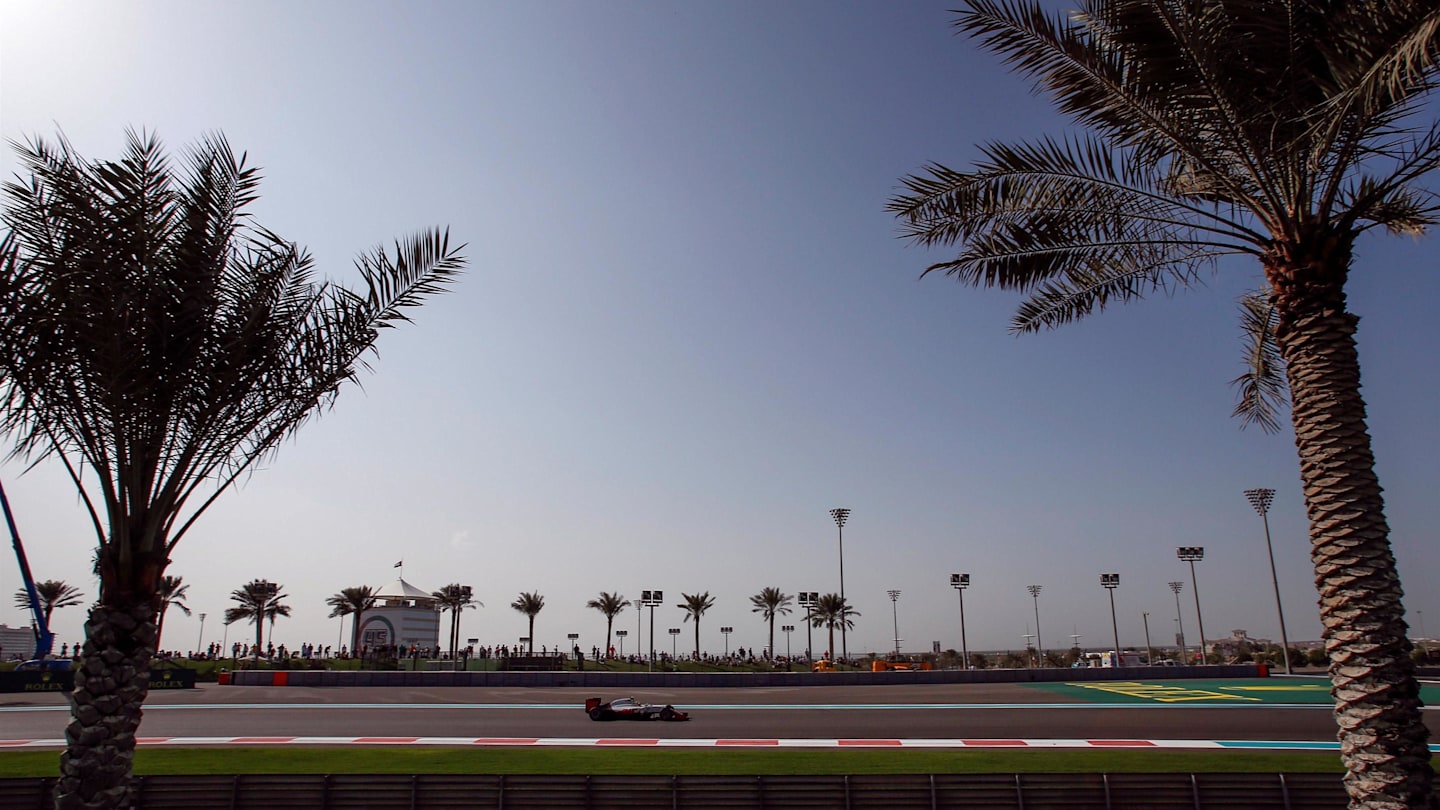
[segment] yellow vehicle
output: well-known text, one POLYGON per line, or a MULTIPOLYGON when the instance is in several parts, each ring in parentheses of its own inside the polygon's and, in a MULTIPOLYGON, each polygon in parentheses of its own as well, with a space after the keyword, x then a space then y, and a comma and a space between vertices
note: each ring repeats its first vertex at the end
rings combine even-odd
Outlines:
POLYGON ((811 672, 835 672, 836 668, 834 662, 828 659, 821 659, 813 662, 811 666, 811 672))

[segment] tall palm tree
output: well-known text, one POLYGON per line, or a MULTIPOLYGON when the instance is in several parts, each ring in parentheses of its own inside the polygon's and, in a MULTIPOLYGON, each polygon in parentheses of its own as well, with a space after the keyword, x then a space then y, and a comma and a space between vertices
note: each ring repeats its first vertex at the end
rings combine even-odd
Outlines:
POLYGON ((522 592, 517 599, 511 604, 512 608, 526 615, 529 622, 529 630, 527 635, 529 647, 528 654, 533 655, 534 635, 534 626, 535 618, 544 606, 544 597, 536 592, 522 592))
POLYGON ((715 601, 708 592, 694 595, 682 593, 683 603, 676 605, 685 611, 684 621, 694 620, 695 642, 694 658, 699 661, 700 655, 700 620, 704 613, 714 605, 715 601))
POLYGON ((258 659, 263 643, 263 622, 269 620, 272 625, 277 616, 289 616, 291 611, 289 607, 283 604, 282 600, 289 597, 282 592, 283 585, 257 578, 231 593, 231 598, 238 605, 226 609, 224 622, 229 624, 242 620, 252 621, 256 627, 256 638, 252 656, 258 659))
POLYGON ((459 630, 459 616, 464 609, 472 608, 480 604, 473 597, 473 590, 471 586, 456 584, 447 584, 439 590, 431 593, 436 599, 437 608, 443 611, 448 610, 451 615, 451 624, 449 638, 449 649, 450 657, 454 659, 458 650, 459 630))
POLYGON ((761 613, 764 620, 768 623, 769 637, 768 653, 773 659, 774 653, 774 624, 777 613, 787 615, 791 612, 790 605, 793 599, 791 595, 784 594, 779 588, 765 587, 760 593, 750 597, 753 606, 752 612, 761 613))
POLYGON ((359 652, 360 636, 359 631, 362 625, 363 614, 375 605, 377 597, 373 587, 367 585, 343 588, 342 590, 326 599, 326 604, 332 608, 329 618, 333 618, 353 615, 352 624, 352 640, 350 646, 352 653, 358 656, 359 652))
MULTIPOLYGON (((1055 16, 1026 0, 968 0, 955 25, 1031 77, 1086 134, 1011 145, 989 144, 971 172, 933 164, 889 203, 909 238, 924 246, 959 246, 958 256, 929 266, 968 285, 1023 290, 1028 296, 1013 321, 1014 331, 1029 332, 1069 322, 1113 304, 1192 285, 1223 256, 1249 256, 1260 264, 1276 353, 1251 355, 1287 378, 1338 725, 1352 807, 1417 807, 1428 801, 1433 780, 1397 575, 1360 390, 1355 316, 1346 310, 1346 284, 1358 238, 1371 229, 1417 235, 1437 221, 1437 196, 1419 183, 1440 158, 1440 126, 1414 121, 1439 72, 1440 16, 1432 4, 1399 0, 1195 0, 1086 0, 1083 14, 1055 16)), ((1260 421, 1277 403, 1243 382, 1241 405, 1260 421)))
MULTIPOLYGON (((83 602, 83 593, 76 587, 59 580, 47 580, 34 583, 40 603, 40 609, 48 625, 55 609, 78 605, 83 602)), ((15 606, 27 610, 31 609, 27 591, 22 586, 15 595, 15 606)))
POLYGON ((173 606, 182 611, 187 617, 193 613, 184 602, 188 592, 188 585, 183 584, 183 577, 164 575, 161 579, 159 594, 161 599, 159 614, 157 618, 156 641, 157 649, 160 645, 165 615, 169 608, 173 606))
POLYGON ((626 608, 630 606, 631 602, 618 593, 601 592, 598 598, 589 600, 586 607, 598 610, 607 618, 606 642, 603 654, 608 657, 611 646, 613 619, 626 608))
POLYGON ((846 598, 834 593, 820 595, 809 613, 809 618, 814 628, 826 628, 828 632, 828 657, 834 661, 834 635, 836 628, 854 629, 853 618, 862 615, 848 605, 846 598))
POLYGON ((0 249, 0 433, 15 439, 14 453, 35 460, 54 456, 76 485, 98 539, 100 595, 86 625, 87 639, 71 697, 73 715, 57 788, 57 805, 113 806, 123 801, 156 638, 160 579, 177 544, 206 509, 259 459, 267 457, 360 375, 382 329, 408 320, 406 311, 443 289, 464 263, 444 232, 431 231, 361 256, 357 263, 363 287, 355 292, 316 278, 313 260, 303 249, 253 222, 245 210, 258 196, 259 174, 218 135, 204 139, 172 165, 155 137, 131 132, 120 160, 90 162, 64 141, 33 140, 15 146, 25 178, 5 184, 0 249))

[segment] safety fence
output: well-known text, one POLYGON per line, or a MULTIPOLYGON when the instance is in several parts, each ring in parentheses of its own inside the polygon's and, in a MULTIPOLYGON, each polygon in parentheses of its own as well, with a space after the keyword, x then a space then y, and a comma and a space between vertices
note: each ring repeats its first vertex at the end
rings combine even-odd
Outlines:
MULTIPOLYGON (((962 808, 996 810, 1202 810, 1243 807, 1252 810, 1330 810, 1347 805, 1339 774, 1169 774, 867 775, 684 776, 446 775, 225 775, 135 777, 133 785, 133 810, 212 808, 255 810, 298 807, 326 810, 682 810, 863 810, 939 810, 962 808)), ((50 807, 54 778, 0 778, 0 810, 39 810, 50 807)))

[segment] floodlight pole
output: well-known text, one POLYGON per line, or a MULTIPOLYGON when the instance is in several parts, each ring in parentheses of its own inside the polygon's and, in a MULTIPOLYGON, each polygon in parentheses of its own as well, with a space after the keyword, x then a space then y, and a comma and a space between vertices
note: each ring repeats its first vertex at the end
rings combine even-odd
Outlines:
POLYGON ((902 591, 893 589, 886 591, 892 601, 892 619, 894 630, 895 652, 897 659, 900 654, 900 638, 898 634, 898 599, 902 591))
POLYGON ((1115 666, 1119 667, 1121 663, 1121 649, 1118 637, 1118 622, 1115 609, 1114 594, 1119 582, 1119 573, 1106 573, 1101 575, 1102 586, 1108 590, 1112 615, 1112 629, 1114 634, 1115 652, 1115 666))
POLYGON ((1203 616, 1201 612, 1194 563, 1204 558, 1204 547, 1177 547, 1177 557, 1189 564, 1192 577, 1192 588, 1197 614, 1197 622, 1200 638, 1200 665, 1207 664, 1207 657, 1205 647, 1205 636, 1203 628, 1203 616))
POLYGON ((970 575, 966 573, 956 573, 949 576, 952 587, 956 589, 959 596, 961 630, 962 636, 962 669, 966 670, 970 669, 970 663, 966 633, 963 593, 969 584, 970 575))
MULTIPOLYGON (((843 528, 852 509, 846 508, 835 508, 830 510, 830 514, 836 524, 839 535, 840 596, 843 604, 848 607, 848 602, 845 601, 845 585, 843 555, 843 528)), ((841 625, 842 633, 842 660, 848 660, 848 641, 846 621, 842 621, 841 625)))
POLYGON ((1039 667, 1044 669, 1045 665, 1043 642, 1041 635, 1040 622, 1038 611, 1038 596, 1041 591, 1043 586, 1039 585, 1028 585, 1027 589, 1032 597, 1036 622, 1036 633, 1035 633, 1039 667))
POLYGON ((1153 665, 1154 661, 1153 656, 1153 652, 1148 625, 1148 612, 1142 612, 1142 619, 1144 626, 1147 654, 1147 665, 1153 665))
POLYGON ((1180 658, 1183 664, 1186 655, 1186 650, 1183 629, 1183 622, 1179 598, 1184 583, 1180 581, 1170 581, 1168 584, 1175 596, 1177 612, 1177 641, 1180 648, 1180 658))
POLYGON ((1275 493, 1274 489, 1258 488, 1244 491, 1247 499, 1262 519, 1271 572, 1282 641, 1282 654, 1286 675, 1293 674, 1289 645, 1278 582, 1270 532, 1268 526, 1268 510, 1275 493))
POLYGON ((799 603, 806 611, 805 623, 807 630, 807 639, 806 656, 807 664, 813 660, 812 654, 813 638, 812 628, 813 618, 813 610, 818 600, 818 592, 802 592, 799 596, 799 603))

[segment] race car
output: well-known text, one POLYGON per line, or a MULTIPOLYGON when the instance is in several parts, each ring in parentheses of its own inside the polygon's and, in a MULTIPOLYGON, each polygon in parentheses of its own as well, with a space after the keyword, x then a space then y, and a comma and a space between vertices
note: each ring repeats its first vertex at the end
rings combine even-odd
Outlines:
POLYGON ((684 721, 689 719, 688 713, 677 710, 671 705, 642 704, 630 697, 604 702, 599 698, 588 698, 585 704, 585 709, 591 719, 597 721, 624 719, 636 720, 684 721))

